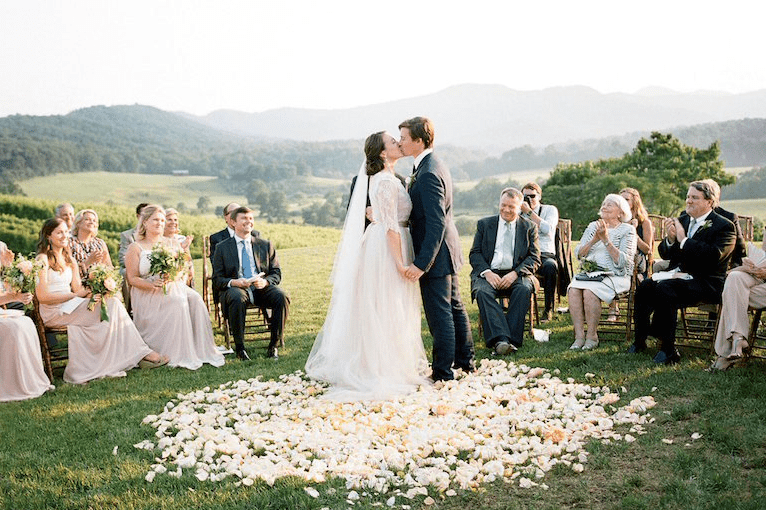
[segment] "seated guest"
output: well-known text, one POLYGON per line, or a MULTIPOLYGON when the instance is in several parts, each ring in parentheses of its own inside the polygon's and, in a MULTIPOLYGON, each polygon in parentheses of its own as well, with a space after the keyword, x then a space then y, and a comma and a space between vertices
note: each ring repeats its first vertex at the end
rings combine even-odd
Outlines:
POLYGON ((38 243, 38 259, 46 266, 41 272, 36 294, 40 304, 40 314, 45 324, 52 327, 66 326, 68 336, 68 361, 64 374, 64 381, 79 384, 103 377, 125 377, 125 371, 139 365, 143 368, 155 368, 168 362, 145 344, 121 302, 113 297, 107 299, 108 321, 101 321, 99 306, 89 310, 90 293, 81 283, 79 271, 69 249, 71 238, 65 222, 56 217, 45 222, 41 231, 38 243))
POLYGON ((75 217, 72 235, 71 253, 79 268, 81 281, 85 282, 90 267, 95 264, 100 263, 112 268, 113 266, 106 243, 101 239, 97 237, 99 222, 97 213, 89 208, 78 212, 75 217))
POLYGON ((647 211, 643 204, 640 194, 635 188, 624 188, 620 191, 620 195, 626 200, 629 205, 632 217, 630 221, 636 230, 637 238, 637 246, 635 260, 635 264, 637 272, 641 280, 648 278, 648 263, 654 248, 654 228, 647 211))
POLYGON ((521 205, 522 216, 532 221, 538 228, 541 262, 537 272, 542 280, 545 298, 545 306, 542 321, 547 321, 552 319, 555 294, 558 276, 558 267, 556 259, 555 236, 559 218, 559 213, 556 207, 552 205, 543 205, 541 201, 542 189, 536 182, 529 182, 522 189, 524 200, 521 205))
POLYGON ((660 341, 661 347, 654 359, 655 363, 670 364, 680 361, 680 355, 675 348, 675 334, 678 308, 705 303, 719 303, 727 271, 736 240, 736 229, 730 221, 714 212, 713 208, 717 205, 715 191, 711 185, 703 181, 695 181, 690 184, 686 201, 686 214, 679 218, 666 218, 665 223, 666 238, 658 246, 659 256, 669 261, 669 271, 674 271, 673 278, 659 280, 658 273, 641 283, 636 290, 634 311, 635 339, 627 352, 636 353, 646 350, 646 342, 650 333, 660 341))
MULTIPOLYGON (((635 188, 624 188, 620 191, 620 195, 626 200, 629 205, 632 217, 630 222, 636 229, 637 248, 635 253, 635 266, 638 280, 641 281, 648 277, 648 267, 650 258, 653 251, 654 233, 654 229, 651 221, 641 199, 640 194, 635 188)), ((619 315, 619 311, 616 299, 610 304, 609 313, 607 320, 612 321, 616 321, 619 315)))
MULTIPOLYGON (((222 230, 211 235, 210 236, 210 252, 209 256, 212 265, 216 245, 219 243, 234 236, 234 222, 231 217, 231 213, 242 206, 236 203, 228 203, 223 210, 223 214, 226 225, 222 230)), ((259 235, 256 231, 253 235, 259 235)))
POLYGON ((267 356, 274 359, 278 357, 277 345, 281 343, 290 305, 290 300, 286 293, 278 286, 281 280, 281 271, 273 243, 255 236, 252 229, 254 222, 252 210, 246 207, 240 207, 231 212, 235 232, 234 236, 219 243, 213 259, 213 286, 218 289, 224 313, 227 318, 234 339, 236 355, 243 360, 250 360, 244 346, 244 328, 247 303, 272 309, 270 331, 271 335, 267 356))
POLYGON ((54 211, 54 217, 64 220, 67 225, 67 228, 71 230, 75 218, 74 209, 72 205, 68 203, 64 203, 57 206, 54 211))
MULTIPOLYGON (((209 239, 209 257, 212 266, 216 246, 221 242, 234 236, 234 223, 231 217, 231 213, 242 206, 236 203, 230 203, 223 207, 223 214, 226 225, 224 229, 211 235, 209 239)), ((212 290, 212 294, 214 303, 219 303, 219 291, 213 283, 212 290)), ((253 232, 252 235, 258 238, 258 232, 253 232)), ((223 311, 225 317, 226 310, 223 311)))
POLYGON ((192 258, 191 257, 190 246, 194 238, 193 234, 187 236, 180 234, 180 230, 179 215, 177 210, 173 208, 169 208, 165 210, 166 216, 166 221, 165 225, 164 236, 178 241, 181 246, 187 254, 190 263, 187 266, 187 278, 186 282, 189 287, 194 287, 194 268, 191 262, 192 258))
POLYGON ((586 228, 578 246, 577 255, 580 260, 586 259, 594 263, 604 272, 611 273, 599 281, 582 280, 575 277, 570 284, 568 291, 569 310, 572 318, 575 341, 569 348, 587 350, 597 347, 599 343, 597 330, 601 312, 601 302, 611 303, 617 295, 630 289, 633 272, 636 247, 636 230, 630 222, 632 217, 628 203, 622 196, 615 194, 607 194, 599 210, 600 219, 590 223, 586 228), (587 335, 584 329, 587 323, 587 335))
MULTIPOLYGON (((750 258, 745 257, 741 265, 732 269, 726 278, 722 294, 722 306, 715 341, 715 350, 718 357, 712 366, 714 370, 726 370, 743 355, 743 351, 749 347, 747 340, 750 326, 748 315, 748 307, 759 308, 766 308, 766 265, 763 260, 757 261, 758 265, 750 258)), ((761 248, 766 251, 766 235, 761 248)))
MULTIPOLYGON (((0 307, 0 402, 14 401, 35 398, 54 388, 45 374, 37 331, 32 321, 19 310, 4 310, 0 307)), ((3 283, 0 279, 0 306, 13 302, 28 304, 32 301, 32 293, 16 293, 3 287, 3 283)), ((2 242, 0 242, 0 267, 9 266, 13 260, 15 254, 2 242)))
POLYGON ((148 345, 168 358, 170 366, 196 370, 206 363, 216 367, 224 365, 224 357, 216 346, 209 315, 200 295, 181 281, 185 277, 182 272, 172 281, 150 273, 150 256, 154 246, 160 244, 177 253, 183 251, 177 240, 164 237, 165 221, 165 211, 158 205, 148 205, 142 209, 136 232, 136 240, 130 247, 126 255, 126 275, 131 285, 131 300, 135 325, 148 345))
MULTIPOLYGON (((123 277, 123 287, 122 289, 123 299, 125 306, 129 313, 131 312, 130 294, 130 290, 127 277, 125 279, 125 256, 129 247, 135 240, 135 227, 134 227, 120 233, 120 241, 118 257, 120 268, 120 273, 123 277)), ((136 222, 140 218, 140 214, 143 208, 147 206, 147 203, 140 203, 136 208, 136 222)))
POLYGON ((471 278, 471 294, 477 302, 483 326, 486 345, 500 355, 516 350, 522 345, 524 329, 524 319, 529 309, 531 295, 536 287, 534 274, 540 263, 540 251, 537 229, 533 222, 519 215, 523 200, 521 192, 515 188, 506 188, 500 193, 499 214, 479 220, 469 258, 472 267, 471 278), (509 305, 506 314, 496 299, 500 292, 509 296, 509 305))
POLYGON ((715 200, 718 205, 713 209, 716 213, 732 222, 735 226, 737 238, 730 262, 730 268, 736 267, 742 265, 742 261, 747 255, 747 245, 739 223, 739 218, 737 214, 724 209, 720 205, 720 187, 717 182, 712 179, 705 179, 701 181, 707 183, 711 188, 715 196, 715 200))

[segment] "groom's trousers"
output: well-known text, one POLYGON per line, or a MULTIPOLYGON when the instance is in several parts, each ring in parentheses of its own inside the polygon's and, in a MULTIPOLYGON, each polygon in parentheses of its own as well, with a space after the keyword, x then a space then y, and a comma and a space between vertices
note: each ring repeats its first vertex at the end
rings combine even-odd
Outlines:
POLYGON ((437 380, 450 380, 454 378, 452 367, 467 369, 473 366, 474 348, 468 315, 460 297, 458 275, 453 274, 445 276, 429 278, 425 277, 420 279, 421 294, 426 317, 433 340, 432 379, 437 380))

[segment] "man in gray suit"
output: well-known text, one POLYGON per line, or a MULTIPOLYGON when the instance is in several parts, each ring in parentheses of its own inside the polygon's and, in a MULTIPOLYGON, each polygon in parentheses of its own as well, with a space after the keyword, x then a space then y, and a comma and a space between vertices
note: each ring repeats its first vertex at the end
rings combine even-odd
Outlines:
POLYGON ((473 244, 469 254, 469 260, 472 267, 471 280, 472 297, 477 301, 487 346, 500 355, 517 350, 522 344, 524 329, 524 319, 530 305, 530 297, 535 288, 535 273, 541 262, 537 226, 529 220, 520 216, 523 194, 517 188, 506 188, 500 193, 499 214, 479 220, 473 244), (499 292, 509 296, 509 307, 505 314, 496 299, 499 292))

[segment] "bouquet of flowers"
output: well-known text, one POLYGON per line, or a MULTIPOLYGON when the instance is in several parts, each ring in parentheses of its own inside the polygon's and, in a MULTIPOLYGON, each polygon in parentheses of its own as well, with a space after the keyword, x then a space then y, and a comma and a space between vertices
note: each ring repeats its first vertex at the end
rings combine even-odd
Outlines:
POLYGON ((607 270, 594 261, 588 258, 580 260, 580 266, 581 272, 587 273, 596 272, 602 272, 607 270))
POLYGON ((90 267, 85 285, 91 290, 92 294, 88 307, 89 310, 93 310, 96 302, 96 298, 100 295, 100 321, 109 321, 106 302, 107 299, 114 296, 122 284, 122 279, 118 270, 99 263, 95 264, 90 267))
MULTIPOLYGON (((149 256, 150 266, 149 273, 158 276, 165 282, 175 281, 185 268, 187 260, 186 253, 182 250, 175 250, 161 243, 158 243, 153 246, 149 256)), ((167 287, 163 283, 163 292, 167 295, 167 287)))
MULTIPOLYGON (((13 291, 23 293, 34 293, 39 277, 39 273, 44 267, 43 262, 37 260, 32 257, 26 258, 19 254, 11 265, 2 269, 2 274, 3 280, 13 291)), ((25 310, 31 310, 34 305, 30 303, 24 306, 25 310)))

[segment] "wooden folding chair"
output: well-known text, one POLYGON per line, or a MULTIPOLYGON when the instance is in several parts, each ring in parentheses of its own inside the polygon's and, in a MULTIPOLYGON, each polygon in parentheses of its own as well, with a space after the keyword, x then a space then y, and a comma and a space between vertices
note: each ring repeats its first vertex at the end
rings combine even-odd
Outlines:
POLYGON ((749 308, 749 311, 753 313, 748 339, 748 343, 749 345, 747 355, 754 358, 766 359, 766 332, 761 328, 765 325, 762 321, 762 313, 766 308, 749 308))
POLYGON ((680 316, 677 325, 675 346, 704 350, 714 352, 715 334, 720 316, 721 304, 705 303, 701 303, 697 305, 679 308, 679 312, 680 316))
POLYGON ((207 308, 209 314, 214 312, 219 328, 224 328, 224 323, 220 303, 216 302, 213 297, 212 268, 208 269, 210 262, 210 236, 203 236, 202 282, 202 294, 203 300, 207 308))
POLYGON ((29 312, 37 330, 40 343, 44 369, 51 382, 53 382, 53 377, 54 363, 64 367, 68 358, 68 340, 61 344, 59 344, 58 336, 67 336, 67 327, 47 327, 43 322, 39 310, 39 302, 36 296, 33 296, 33 309, 29 312), (48 338, 49 335, 57 341, 53 346, 49 345, 48 338))
MULTIPOLYGON (((251 341, 262 340, 271 341, 270 331, 271 310, 267 308, 252 304, 248 304, 246 313, 244 335, 244 341, 251 341)), ((223 327, 226 348, 230 348, 231 344, 231 334, 227 318, 223 327)), ((284 347, 284 339, 282 339, 280 347, 284 347)))
POLYGON ((625 292, 618 294, 612 302, 617 302, 618 312, 615 316, 617 320, 609 320, 610 312, 610 305, 602 301, 601 312, 601 316, 598 325, 598 336, 599 340, 611 340, 624 341, 629 345, 632 341, 634 300, 636 285, 637 287, 637 269, 634 265, 634 270, 632 275, 630 288, 625 292))
MULTIPOLYGON (((539 284, 535 278, 533 291, 530 297, 530 304, 526 321, 528 324, 528 329, 530 336, 534 338, 534 329, 539 322, 539 310, 536 295, 539 291, 539 284)), ((504 313, 507 312, 510 304, 510 298, 509 294, 502 291, 497 291, 496 300, 500 303, 504 313)), ((478 334, 484 339, 482 318, 479 313, 478 320, 478 334)))
POLYGON ((754 221, 753 216, 738 216, 738 222, 745 242, 752 242, 754 239, 754 221))

